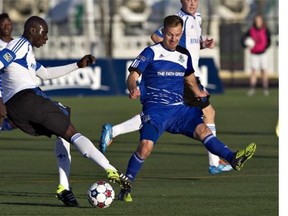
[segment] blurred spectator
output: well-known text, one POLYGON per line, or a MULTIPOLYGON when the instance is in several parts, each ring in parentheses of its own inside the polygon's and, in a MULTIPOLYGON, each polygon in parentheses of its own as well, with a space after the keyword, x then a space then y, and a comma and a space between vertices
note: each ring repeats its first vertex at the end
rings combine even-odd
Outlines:
POLYGON ((250 65, 251 69, 250 84, 250 88, 247 95, 251 96, 255 94, 255 90, 257 83, 257 72, 260 71, 262 80, 263 92, 265 96, 269 96, 269 79, 267 71, 268 63, 267 52, 266 52, 271 43, 271 39, 270 32, 265 23, 264 19, 262 15, 256 15, 254 19, 253 24, 246 33, 242 36, 241 41, 243 47, 250 49, 250 65))

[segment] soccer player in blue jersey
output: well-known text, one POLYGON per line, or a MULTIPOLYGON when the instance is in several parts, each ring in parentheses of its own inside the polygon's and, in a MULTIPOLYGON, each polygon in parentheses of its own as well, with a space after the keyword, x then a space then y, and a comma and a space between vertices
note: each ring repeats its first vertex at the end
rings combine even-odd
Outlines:
MULTIPOLYGON (((72 123, 70 119, 70 108, 50 99, 39 87, 36 82, 36 76, 44 79, 51 79, 60 77, 72 72, 79 68, 83 68, 95 62, 95 57, 91 55, 86 55, 78 61, 74 63, 62 66, 46 68, 36 61, 33 51, 33 47, 38 48, 45 44, 48 39, 48 26, 45 20, 37 16, 32 16, 25 21, 23 35, 17 39, 13 39, 0 53, 0 66, 2 79, 3 95, 3 101, 5 104, 8 118, 22 131, 33 136, 37 136, 44 135, 50 137, 55 135, 74 145, 79 152, 85 157, 92 160, 104 169, 107 173, 107 177, 110 181, 119 183, 122 188, 131 188, 131 182, 127 177, 110 164, 108 160, 94 145, 90 140, 79 132, 72 123)), ((68 206, 78 206, 78 203, 67 182, 67 184, 57 189, 57 197, 61 200, 68 206)), ((63 157, 68 155, 67 148, 55 150, 59 152, 63 151, 63 157)), ((63 172, 70 172, 70 163, 67 167, 62 166, 63 172)), ((62 142, 59 138, 57 141, 62 142)), ((63 164, 67 164, 67 161, 63 164)))
MULTIPOLYGON (((201 141, 208 151, 226 160, 235 170, 239 171, 247 160, 251 158, 256 150, 256 146, 254 143, 249 145, 244 149, 233 153, 228 147, 214 136, 211 130, 202 120, 202 108, 187 106, 183 100, 184 82, 199 99, 208 95, 207 92, 199 89, 192 64, 192 60, 188 50, 178 45, 182 34, 183 20, 178 15, 171 15, 164 18, 163 33, 163 40, 159 43, 150 46, 144 49, 132 63, 128 69, 130 73, 127 79, 127 87, 129 91, 129 97, 136 100, 139 96, 142 104, 141 124, 140 133, 140 142, 136 150, 132 155, 128 163, 126 175, 133 183, 144 162, 148 157, 152 151, 158 139, 165 131, 174 134, 181 134, 194 139, 201 141), (140 90, 137 86, 137 81, 141 74, 140 90)), ((121 200, 128 201, 132 201, 131 189, 126 190, 122 189, 117 197, 121 200)))
MULTIPOLYGON (((214 48, 214 43, 213 39, 203 39, 201 25, 202 21, 201 14, 197 12, 199 0, 180 0, 182 7, 176 14, 182 18, 184 22, 183 31, 179 44, 184 47, 189 51, 192 58, 192 61, 195 72, 194 73, 200 88, 204 89, 201 83, 201 73, 198 67, 200 49, 209 48, 214 48)), ((102 130, 102 134, 100 139, 99 148, 101 152, 105 152, 107 148, 112 142, 115 137, 119 135, 138 130, 141 123, 140 113, 130 119, 117 125, 104 124, 102 130)), ((197 106, 201 108, 203 112, 203 117, 204 121, 216 137, 215 115, 215 111, 209 100, 210 95, 199 100, 190 89, 185 86, 184 97, 185 103, 190 106, 197 106)), ((224 162, 217 156, 209 152, 208 151, 209 165, 208 172, 213 175, 233 170, 233 168, 228 164, 224 162)), ((163 40, 162 26, 151 35, 152 40, 157 43, 163 40)))

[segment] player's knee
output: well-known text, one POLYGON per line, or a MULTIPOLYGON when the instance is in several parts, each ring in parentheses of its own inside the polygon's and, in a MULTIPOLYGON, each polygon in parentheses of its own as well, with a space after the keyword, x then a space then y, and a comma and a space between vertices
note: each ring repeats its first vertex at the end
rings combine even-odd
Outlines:
POLYGON ((204 124, 199 124, 196 128, 194 132, 194 137, 199 140, 202 141, 207 135, 212 134, 212 132, 207 125, 203 123, 204 124))
POLYGON ((66 135, 62 137, 66 139, 65 140, 69 141, 69 143, 73 135, 77 134, 75 133, 79 133, 78 132, 72 124, 70 124, 65 134, 66 135))
POLYGON ((155 144, 151 141, 149 140, 142 140, 137 149, 137 154, 141 159, 145 160, 151 153, 153 149, 154 145, 155 144))

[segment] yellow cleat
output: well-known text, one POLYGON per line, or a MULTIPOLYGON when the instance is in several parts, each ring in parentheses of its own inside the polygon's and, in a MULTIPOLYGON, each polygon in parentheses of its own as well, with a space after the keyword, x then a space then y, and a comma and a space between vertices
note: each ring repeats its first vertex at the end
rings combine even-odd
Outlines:
POLYGON ((118 195, 118 200, 124 201, 127 202, 131 202, 133 201, 130 191, 132 190, 124 190, 122 189, 118 195))
POLYGON ((242 168, 245 162, 249 159, 251 159, 254 154, 256 150, 256 144, 254 143, 250 143, 246 148, 241 150, 236 153, 232 161, 231 165, 233 168, 234 169, 238 171, 242 168))
POLYGON ((129 190, 131 190, 132 184, 132 183, 129 178, 119 171, 115 170, 114 170, 109 169, 105 171, 107 172, 107 177, 109 181, 114 183, 118 183, 122 189, 129 190))

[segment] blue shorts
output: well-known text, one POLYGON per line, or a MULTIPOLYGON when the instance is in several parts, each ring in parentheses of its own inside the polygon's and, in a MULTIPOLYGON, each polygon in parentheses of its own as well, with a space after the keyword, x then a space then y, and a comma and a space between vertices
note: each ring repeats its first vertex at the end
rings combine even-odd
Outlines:
POLYGON ((197 126, 203 122, 202 116, 203 114, 201 109, 197 107, 190 107, 182 104, 178 105, 165 105, 153 104, 143 105, 141 118, 142 120, 142 126, 143 130, 140 128, 140 139, 146 139, 151 140, 155 143, 164 131, 174 134, 181 134, 193 138, 194 131, 197 126), (153 127, 148 127, 144 125, 151 124, 153 127), (154 127, 154 131, 152 131, 154 127))

